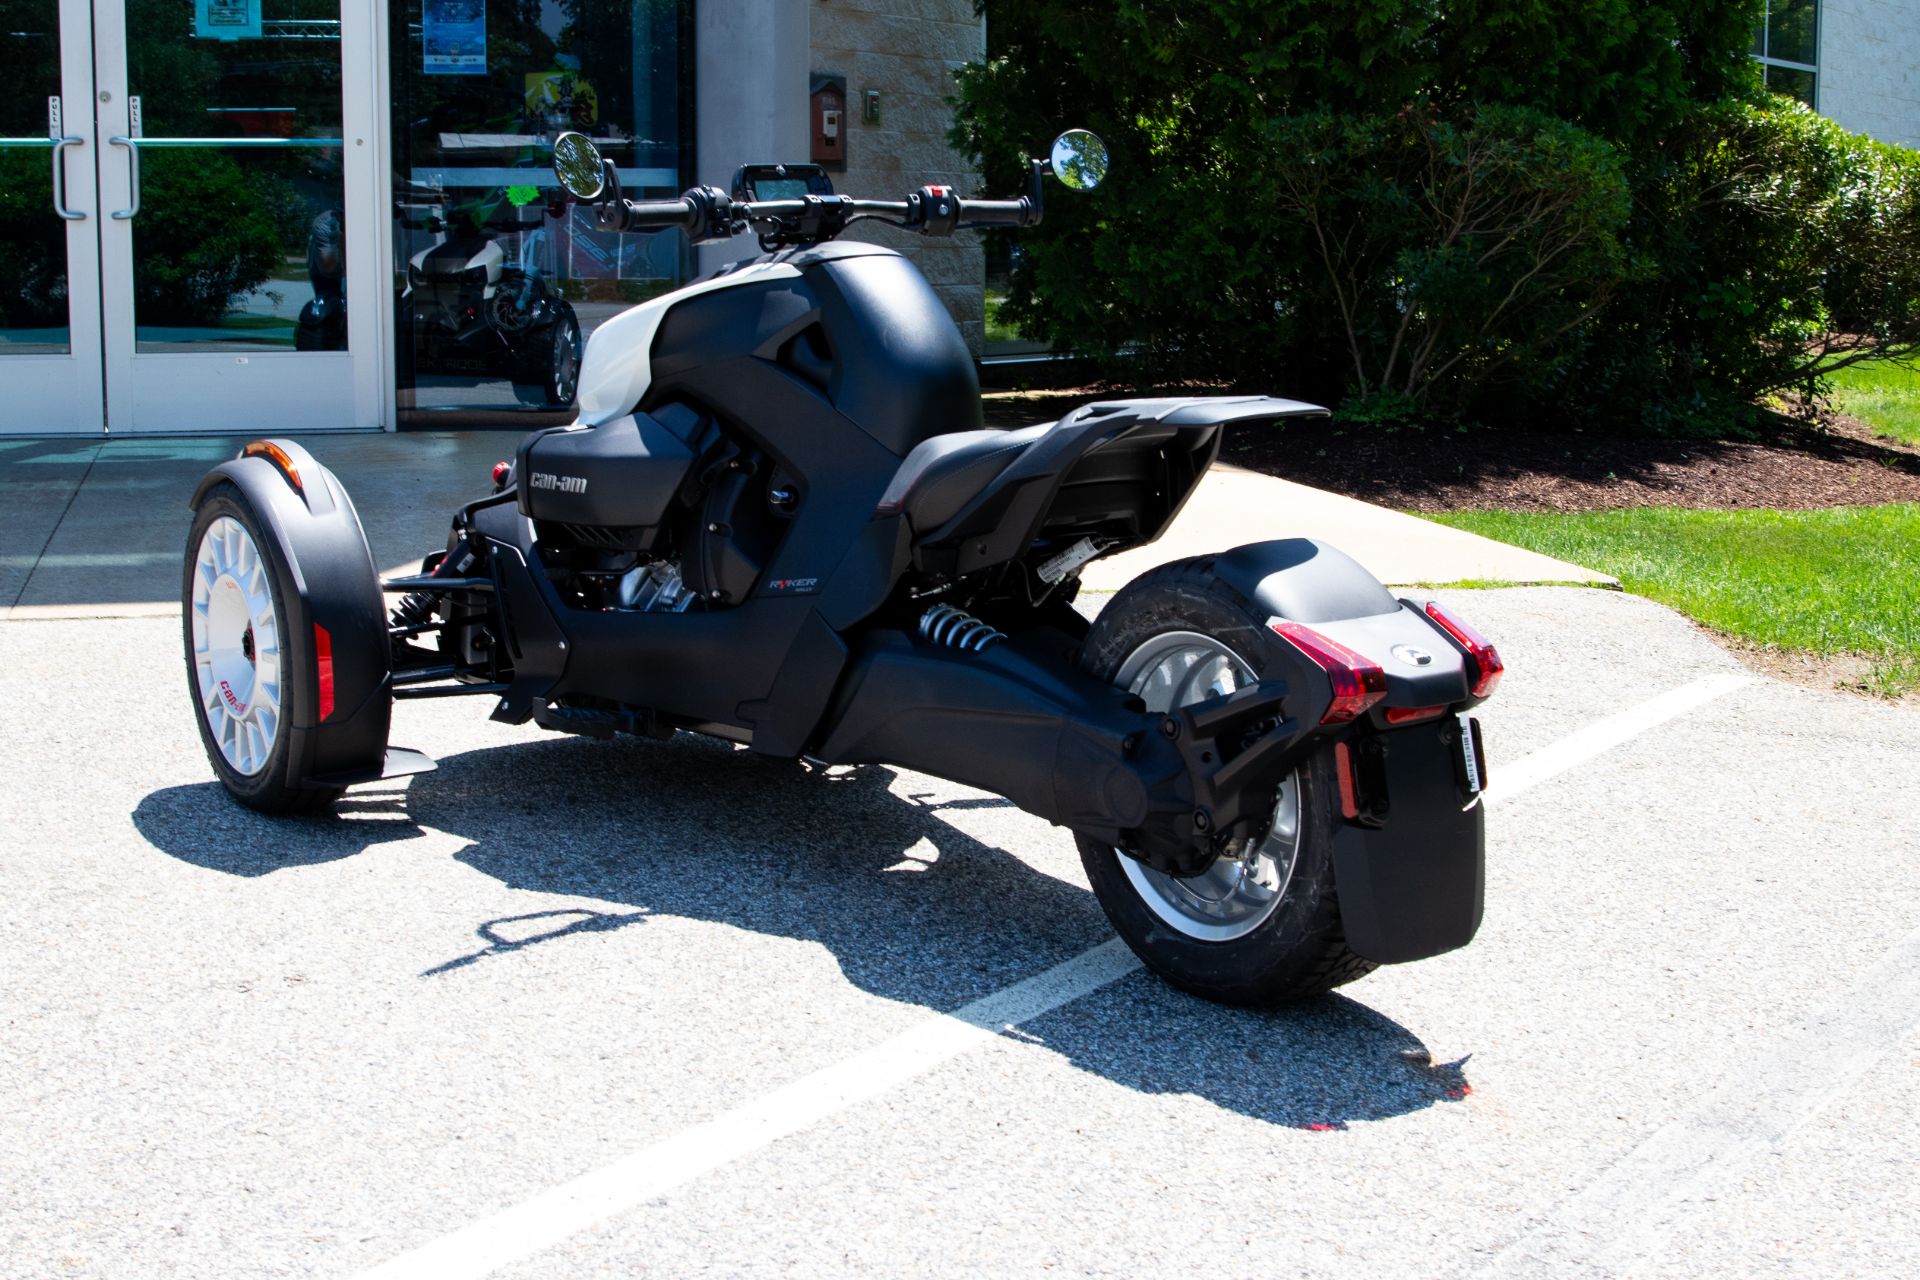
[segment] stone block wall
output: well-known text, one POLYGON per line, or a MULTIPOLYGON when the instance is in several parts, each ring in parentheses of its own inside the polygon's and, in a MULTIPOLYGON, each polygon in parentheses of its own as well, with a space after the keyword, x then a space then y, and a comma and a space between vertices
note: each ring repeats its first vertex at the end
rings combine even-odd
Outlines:
POLYGON ((1885 141, 1920 148, 1920 0, 1821 0, 1818 102, 1821 113, 1847 128, 1885 141))
MULTIPOLYGON (((831 174, 837 192, 872 198, 898 199, 925 183, 946 183, 965 193, 976 193, 978 179, 965 160, 946 145, 952 110, 945 100, 954 95, 953 72, 966 62, 984 57, 985 27, 971 0, 809 0, 810 73, 844 77, 848 94, 845 124, 846 169, 831 174), (860 100, 870 88, 882 97, 879 123, 863 121, 860 100)), ((984 257, 977 234, 962 231, 949 240, 929 239, 870 222, 861 224, 847 237, 882 242, 907 254, 928 278, 978 355, 984 336, 984 257)))

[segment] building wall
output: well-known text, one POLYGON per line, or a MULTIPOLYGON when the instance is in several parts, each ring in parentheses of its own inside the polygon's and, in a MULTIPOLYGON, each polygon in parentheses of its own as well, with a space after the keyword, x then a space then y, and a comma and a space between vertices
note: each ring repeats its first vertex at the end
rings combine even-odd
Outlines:
MULTIPOLYGON (((804 159, 807 145, 807 29, 812 0, 697 0, 694 16, 696 183, 728 190, 733 172, 740 164, 779 159, 804 159)), ((698 266, 702 272, 760 252, 752 236, 741 236, 726 244, 700 247, 698 266)))
POLYGON ((1824 0, 1821 6, 1819 110, 1843 126, 1888 142, 1920 148, 1920 0, 1824 0))
MULTIPOLYGON (((952 117, 953 72, 966 62, 985 56, 985 24, 971 0, 809 0, 811 74, 844 76, 848 95, 845 171, 832 173, 836 191, 871 198, 900 198, 925 183, 945 183, 965 194, 977 193, 978 178, 964 159, 948 148, 945 136, 952 117), (880 122, 864 123, 860 106, 864 90, 881 92, 880 122)), ((887 243, 911 256, 945 303, 977 354, 984 338, 984 256, 977 234, 962 231, 949 240, 929 239, 870 222, 861 224, 847 237, 887 243)))

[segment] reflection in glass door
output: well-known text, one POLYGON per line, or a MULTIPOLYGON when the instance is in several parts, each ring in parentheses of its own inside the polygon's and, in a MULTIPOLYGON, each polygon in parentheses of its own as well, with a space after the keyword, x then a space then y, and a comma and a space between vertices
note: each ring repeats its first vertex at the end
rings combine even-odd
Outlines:
POLYGON ((398 401, 402 423, 428 424, 445 411, 464 411, 464 421, 510 420, 515 412, 565 410, 572 400, 582 341, 604 320, 685 280, 692 260, 681 232, 599 233, 588 211, 563 203, 551 173, 551 141, 560 130, 584 130, 617 165, 627 196, 643 199, 677 196, 691 181, 691 0, 633 0, 605 5, 576 0, 511 5, 470 0, 391 0, 393 258, 398 401))
POLYGON ((90 11, 86 0, 0 0, 0 433, 69 434, 99 430, 103 419, 91 99, 90 11))

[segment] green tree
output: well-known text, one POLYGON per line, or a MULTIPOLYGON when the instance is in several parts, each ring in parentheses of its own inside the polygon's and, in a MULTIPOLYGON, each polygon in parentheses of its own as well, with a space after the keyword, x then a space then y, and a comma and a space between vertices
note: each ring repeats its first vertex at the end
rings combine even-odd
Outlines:
POLYGON ((1913 257, 1911 169, 1888 150, 1857 142, 1766 97, 1749 54, 1758 0, 1608 0, 1577 6, 1495 0, 1439 5, 1382 0, 1333 7, 1290 0, 985 0, 990 56, 960 73, 953 141, 978 159, 990 189, 1018 181, 1021 159, 1060 126, 1083 125, 1104 136, 1113 154, 1111 179, 1095 196, 1052 199, 1045 226, 1022 235, 1025 262, 1003 313, 1031 333, 1092 354, 1132 349, 1121 377, 1235 382, 1384 406, 1475 412, 1626 412, 1654 426, 1728 424, 1755 392, 1818 373, 1822 350, 1861 353, 1838 333, 1847 323, 1897 345, 1911 315, 1902 264, 1913 257), (1727 178, 1784 164, 1804 177, 1775 190, 1727 178), (1869 157, 1875 178, 1848 183, 1838 175, 1869 157))

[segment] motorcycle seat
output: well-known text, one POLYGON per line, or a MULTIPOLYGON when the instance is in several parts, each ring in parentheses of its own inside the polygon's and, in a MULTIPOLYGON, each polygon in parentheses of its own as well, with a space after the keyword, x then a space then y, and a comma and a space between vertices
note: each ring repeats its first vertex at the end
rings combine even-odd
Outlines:
POLYGON ((931 531, 955 516, 966 503, 984 489, 1054 424, 1044 424, 1018 429, 987 429, 938 435, 921 442, 905 457, 877 507, 877 514, 903 514, 916 534, 931 531))

